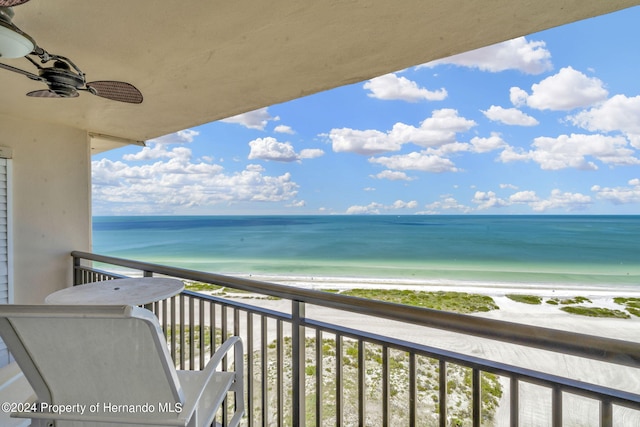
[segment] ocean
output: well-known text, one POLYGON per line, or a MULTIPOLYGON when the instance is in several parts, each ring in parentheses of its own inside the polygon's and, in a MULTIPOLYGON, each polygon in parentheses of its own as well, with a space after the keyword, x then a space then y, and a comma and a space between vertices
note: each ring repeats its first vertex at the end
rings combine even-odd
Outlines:
POLYGON ((122 216, 93 218, 93 249, 95 253, 223 274, 274 279, 298 279, 305 282, 333 277, 356 283, 364 279, 411 284, 432 284, 465 283, 618 286, 640 288, 640 216, 466 216, 122 216))

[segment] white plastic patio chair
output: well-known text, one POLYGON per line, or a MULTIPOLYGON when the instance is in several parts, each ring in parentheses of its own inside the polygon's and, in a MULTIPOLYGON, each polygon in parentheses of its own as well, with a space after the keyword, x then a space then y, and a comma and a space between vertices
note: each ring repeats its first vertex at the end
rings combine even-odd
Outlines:
POLYGON ((33 418, 33 426, 77 427, 96 427, 122 425, 184 426, 193 427, 208 426, 213 422, 218 409, 229 392, 234 392, 235 411, 229 415, 228 426, 237 426, 244 412, 242 340, 238 337, 232 337, 223 343, 202 371, 177 371, 170 357, 165 339, 157 319, 150 311, 139 307, 123 306, 0 305, 0 334, 34 390, 37 401, 45 412, 33 413, 26 411, 12 413, 12 417, 33 418), (234 372, 220 372, 217 368, 222 359, 232 348, 234 355, 234 372))

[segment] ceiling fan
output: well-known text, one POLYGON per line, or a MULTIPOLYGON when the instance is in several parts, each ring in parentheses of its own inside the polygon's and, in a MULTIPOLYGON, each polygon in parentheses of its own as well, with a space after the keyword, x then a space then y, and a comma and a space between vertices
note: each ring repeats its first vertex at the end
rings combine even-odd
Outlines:
POLYGON ((14 14, 12 7, 28 2, 30 0, 0 0, 0 58, 18 58, 23 57, 33 64, 37 70, 37 74, 0 62, 0 68, 21 74, 33 80, 45 83, 48 88, 29 92, 26 96, 45 98, 73 98, 79 96, 79 91, 85 91, 104 98, 122 102, 137 104, 143 102, 143 96, 137 88, 129 83, 109 80, 87 82, 84 73, 69 59, 63 56, 51 54, 36 44, 35 40, 18 28, 12 21, 14 14), (51 61, 52 65, 43 66, 51 61))

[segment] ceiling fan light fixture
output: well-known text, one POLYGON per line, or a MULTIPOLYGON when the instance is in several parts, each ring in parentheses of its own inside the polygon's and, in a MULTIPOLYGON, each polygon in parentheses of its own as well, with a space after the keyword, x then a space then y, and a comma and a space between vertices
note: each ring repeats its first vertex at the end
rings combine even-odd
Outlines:
POLYGON ((12 10, 5 8, 0 11, 0 58, 18 58, 23 57, 32 52, 35 47, 33 39, 21 31, 10 22, 13 15, 12 10))

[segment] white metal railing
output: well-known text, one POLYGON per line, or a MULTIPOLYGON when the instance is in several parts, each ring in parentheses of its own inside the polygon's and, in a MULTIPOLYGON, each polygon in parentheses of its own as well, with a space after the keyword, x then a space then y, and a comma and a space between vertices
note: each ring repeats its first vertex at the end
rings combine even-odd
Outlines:
POLYGON ((108 270, 126 268, 134 275, 173 277, 188 281, 212 284, 288 301, 286 311, 264 308, 262 303, 186 291, 172 299, 155 303, 150 307, 160 318, 177 365, 182 369, 200 369, 215 350, 216 345, 230 335, 242 335, 246 341, 247 426, 368 425, 489 426, 500 393, 508 394, 509 425, 518 427, 523 404, 519 390, 525 383, 548 389, 551 403, 542 411, 553 427, 563 426, 563 402, 570 396, 581 396, 597 406, 597 420, 585 419, 603 427, 620 426, 615 414, 618 409, 640 411, 640 394, 438 348, 369 331, 358 330, 307 314, 308 306, 353 313, 419 327, 431 328, 623 366, 638 375, 640 366, 640 343, 562 331, 328 293, 76 251, 72 253, 74 261, 74 285, 121 276, 108 270), (454 396, 451 389, 465 387, 463 392, 454 396), (92 267, 95 262, 101 263, 102 271, 92 267))

